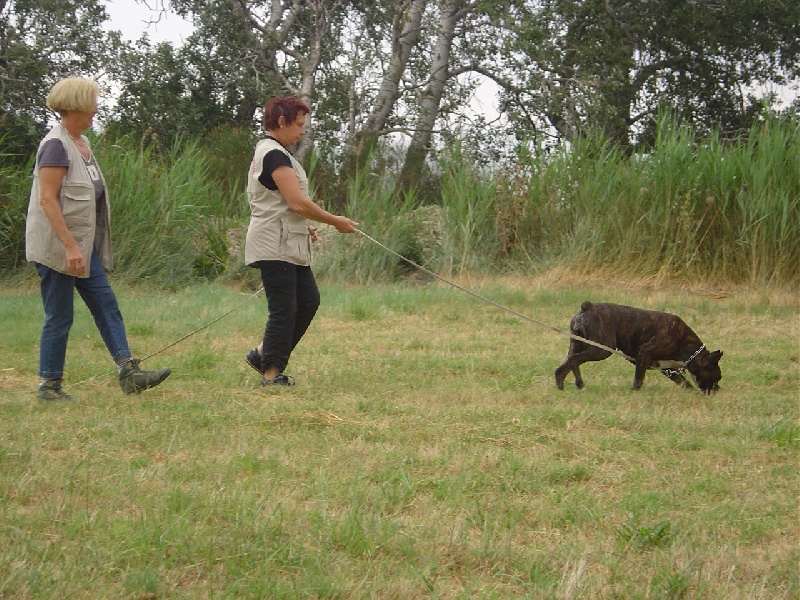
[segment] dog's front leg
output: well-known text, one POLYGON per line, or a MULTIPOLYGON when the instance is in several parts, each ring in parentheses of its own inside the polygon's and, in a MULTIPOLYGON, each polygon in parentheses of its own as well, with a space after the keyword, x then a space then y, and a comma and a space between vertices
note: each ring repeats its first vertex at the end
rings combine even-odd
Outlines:
POLYGON ((635 372, 632 388, 634 390, 638 390, 642 387, 645 375, 652 363, 652 356, 649 348, 644 344, 639 350, 636 357, 635 372))
POLYGON ((673 382, 686 388, 691 388, 693 387, 689 381, 685 378, 679 370, 671 368, 665 368, 660 371, 673 382))

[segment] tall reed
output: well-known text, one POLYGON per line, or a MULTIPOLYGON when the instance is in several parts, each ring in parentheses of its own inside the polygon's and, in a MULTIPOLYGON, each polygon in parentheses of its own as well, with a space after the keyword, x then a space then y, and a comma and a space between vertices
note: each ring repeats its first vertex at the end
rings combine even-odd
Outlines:
MULTIPOLYGON (((434 262, 439 255, 438 250, 439 240, 426 235, 425 231, 435 233, 442 230, 437 211, 416 211, 416 195, 412 192, 399 197, 395 192, 391 178, 360 171, 349 182, 347 203, 344 209, 345 214, 358 222, 360 230, 413 262, 434 270, 440 267, 434 262)), ((333 228, 323 228, 322 241, 315 261, 316 269, 321 275, 363 282, 381 279, 393 279, 409 272, 409 264, 404 260, 372 243, 358 234, 350 236, 335 235, 333 228)))
POLYGON ((472 257, 462 257, 460 263, 474 268, 496 268, 498 256, 507 265, 515 264, 527 269, 559 263, 580 270, 612 269, 638 275, 665 275, 687 279, 717 280, 751 284, 798 286, 800 279, 800 129, 797 120, 770 120, 754 126, 744 141, 726 142, 717 135, 698 143, 688 128, 676 126, 669 118, 661 119, 656 146, 647 154, 629 156, 602 140, 585 140, 560 149, 552 155, 521 155, 516 168, 494 176, 497 192, 487 195, 485 186, 473 182, 452 189, 459 201, 442 200, 452 211, 449 217, 470 233, 466 248, 475 249, 472 257), (489 218, 479 218, 480 230, 473 229, 473 208, 478 204, 489 209, 489 218))
POLYGON ((497 244, 498 240, 494 226, 497 216, 496 204, 498 197, 495 182, 492 178, 484 176, 476 167, 465 159, 459 143, 442 163, 441 203, 446 217, 441 249, 444 254, 441 261, 448 273, 470 271, 491 265, 498 252, 497 244))
MULTIPOLYGON (((414 262, 441 273, 532 271, 561 266, 585 272, 602 269, 630 275, 797 288, 800 284, 800 130, 797 117, 760 121, 742 140, 728 141, 717 135, 698 141, 690 129, 662 116, 655 145, 645 154, 626 154, 605 140, 585 139, 552 152, 520 153, 513 168, 493 172, 464 157, 457 144, 439 163, 439 200, 423 207, 415 193, 397 195, 390 171, 360 172, 350 179, 345 211, 364 232, 414 262)), ((95 144, 112 196, 112 222, 117 272, 125 278, 173 286, 234 271, 230 255, 232 224, 244 230, 247 203, 242 190, 220 187, 219 178, 210 177, 208 155, 196 142, 178 143, 163 155, 124 140, 116 144, 101 139, 95 144)), ((343 236, 323 226, 316 267, 319 275, 360 282, 401 277, 412 271, 406 262, 358 235, 343 236)), ((0 191, 4 210, 0 224, 0 268, 13 270, 20 260, 30 172, 0 172, 0 191)), ((316 163, 312 160, 308 170, 313 181, 316 163)))
MULTIPOLYGON (((419 207, 412 196, 397 201, 389 178, 360 174, 351 181, 349 211, 365 229, 395 250, 424 260, 426 266, 449 274, 476 271, 532 271, 558 265, 586 272, 604 268, 633 276, 661 276, 681 279, 797 287, 800 282, 800 128, 796 119, 770 120, 755 125, 743 141, 730 142, 716 135, 698 142, 690 129, 664 117, 659 122, 657 142, 648 153, 629 155, 603 139, 586 139, 549 153, 521 153, 515 168, 497 172, 479 169, 462 155, 458 146, 441 162, 441 198, 436 207, 419 207)), ((358 279, 397 276, 396 259, 376 246, 343 241, 324 264, 325 272, 358 279)))
POLYGON ((25 220, 31 185, 32 160, 24 169, 12 167, 0 167, 0 273, 7 275, 18 271, 24 262, 24 242, 25 220))
POLYGON ((189 283, 198 277, 218 275, 227 259, 226 227, 228 210, 231 202, 209 177, 206 158, 199 152, 196 142, 182 143, 178 141, 164 157, 150 148, 136 148, 128 144, 102 144, 101 158, 109 187, 112 205, 112 235, 116 268, 125 278, 135 281, 149 281, 158 285, 177 286, 189 283))

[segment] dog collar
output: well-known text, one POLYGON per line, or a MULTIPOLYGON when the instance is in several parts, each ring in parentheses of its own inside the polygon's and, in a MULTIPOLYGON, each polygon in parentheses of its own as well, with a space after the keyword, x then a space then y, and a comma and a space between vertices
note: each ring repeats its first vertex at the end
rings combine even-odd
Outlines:
POLYGON ((686 367, 706 348, 704 344, 684 363, 684 367, 686 367))

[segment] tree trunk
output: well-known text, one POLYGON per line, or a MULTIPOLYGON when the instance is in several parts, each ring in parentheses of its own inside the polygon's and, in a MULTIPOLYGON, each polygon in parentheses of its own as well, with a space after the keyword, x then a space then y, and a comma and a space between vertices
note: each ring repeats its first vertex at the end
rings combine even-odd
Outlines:
POLYGON ((354 134, 351 148, 348 153, 353 159, 347 162, 344 171, 350 174, 358 172, 364 168, 374 149, 401 94, 400 83, 411 53, 419 38, 422 18, 427 0, 404 0, 392 6, 394 10, 392 28, 392 55, 387 69, 373 103, 371 111, 362 129, 354 134))
MULTIPOLYGON (((256 56, 260 58, 260 65, 274 74, 281 82, 286 92, 301 99, 310 105, 315 91, 315 77, 323 56, 323 43, 328 31, 330 13, 340 6, 342 0, 272 0, 269 4, 269 13, 264 21, 257 19, 251 7, 243 0, 230 0, 232 10, 236 13, 242 15, 251 26, 246 32, 256 56), (312 14, 307 32, 309 39, 307 48, 302 50, 290 45, 291 34, 293 29, 300 26, 299 16, 302 10, 308 10, 312 14), (292 83, 276 62, 276 55, 278 50, 294 61, 300 73, 299 86, 292 83)), ((295 149, 295 157, 302 162, 309 154, 314 144, 314 127, 309 123, 307 133, 295 149)))
POLYGON ((437 37, 431 59, 430 71, 427 84, 420 97, 420 112, 397 184, 397 191, 402 194, 415 188, 424 170, 434 129, 445 87, 450 75, 449 68, 453 42, 456 32, 456 26, 465 13, 463 9, 466 3, 462 0, 440 0, 441 12, 437 37))

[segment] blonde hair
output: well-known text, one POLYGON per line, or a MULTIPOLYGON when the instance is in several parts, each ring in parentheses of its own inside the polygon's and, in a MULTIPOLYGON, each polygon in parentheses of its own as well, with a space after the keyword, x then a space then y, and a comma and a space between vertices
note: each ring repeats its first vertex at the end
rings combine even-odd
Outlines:
POLYGON ((91 112, 96 108, 98 95, 100 90, 99 85, 93 80, 77 77, 70 77, 61 80, 54 85, 48 95, 46 103, 49 108, 61 115, 69 111, 91 112))

